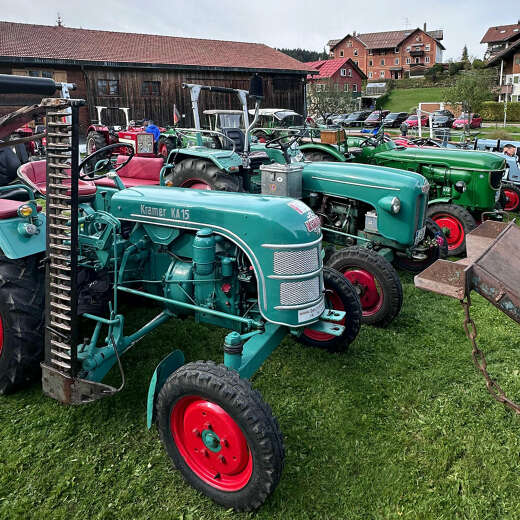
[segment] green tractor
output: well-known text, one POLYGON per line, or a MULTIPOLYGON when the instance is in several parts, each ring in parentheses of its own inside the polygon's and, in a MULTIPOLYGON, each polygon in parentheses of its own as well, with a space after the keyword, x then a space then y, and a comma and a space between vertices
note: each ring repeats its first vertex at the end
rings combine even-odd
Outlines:
MULTIPOLYGON (((230 329, 223 344, 223 364, 201 361, 185 363, 182 351, 174 350, 158 364, 149 384, 147 406, 147 427, 155 423, 166 452, 188 483, 224 506, 242 511, 258 508, 273 491, 281 477, 284 449, 280 428, 270 408, 248 381, 288 333, 313 345, 317 336, 328 339, 317 344, 340 349, 356 337, 362 320, 359 299, 351 284, 332 270, 322 266, 320 219, 299 201, 289 198, 177 189, 160 186, 139 186, 125 188, 117 172, 133 161, 133 147, 117 143, 100 149, 78 164, 79 108, 84 101, 50 98, 41 102, 46 108, 47 134, 46 209, 43 215, 27 185, 18 186, 27 192, 26 202, 0 198, 0 331, 0 395, 16 391, 41 371, 44 394, 66 404, 80 405, 116 394, 125 384, 121 357, 148 334, 171 319, 192 316, 198 321, 230 329), (156 317, 137 329, 125 320, 120 299, 126 295, 142 298, 158 307, 156 317), (96 181, 109 177, 116 187, 105 191, 110 211, 96 209, 96 181), (112 367, 118 367, 123 381, 119 389, 102 382, 112 367), (117 164, 111 154, 123 145, 129 149, 123 163, 117 164), (71 124, 61 121, 67 107, 71 109, 71 124), (330 310, 339 303, 345 310, 330 310)), ((49 95, 55 92, 55 82, 46 78, 0 77, 0 91, 49 95)))
POLYGON ((214 190, 239 191, 269 195, 283 195, 300 199, 320 217, 324 237, 332 245, 327 252, 327 265, 339 271, 353 283, 359 293, 363 309, 363 323, 387 326, 399 314, 403 297, 400 279, 393 265, 419 272, 441 256, 445 243, 442 231, 435 223, 426 219, 426 213, 429 184, 424 177, 413 172, 364 165, 322 164, 305 163, 296 143, 301 139, 300 134, 281 136, 264 143, 253 143, 250 136, 258 120, 261 88, 256 92, 249 91, 249 97, 255 100, 255 117, 243 133, 238 128, 218 133, 201 129, 198 123, 198 97, 202 91, 216 91, 237 94, 243 105, 244 120, 247 121, 247 100, 244 92, 226 88, 195 85, 185 85, 191 92, 196 127, 191 131, 199 140, 200 146, 173 149, 170 153, 165 168, 164 183, 169 186, 214 190), (214 149, 203 145, 203 137, 211 134, 226 138, 232 144, 231 149, 214 149))
POLYGON ((315 161, 353 162, 395 168, 417 172, 425 176, 430 184, 430 191, 427 214, 443 231, 447 238, 449 255, 461 255, 465 253, 466 245, 466 235, 477 226, 480 221, 490 217, 499 220, 503 217, 496 210, 499 201, 502 178, 506 167, 505 160, 492 153, 452 149, 404 147, 399 147, 390 139, 380 134, 374 137, 360 136, 345 137, 344 131, 335 132, 334 139, 327 139, 328 143, 322 142, 308 142, 302 145, 301 149, 308 160, 315 161))

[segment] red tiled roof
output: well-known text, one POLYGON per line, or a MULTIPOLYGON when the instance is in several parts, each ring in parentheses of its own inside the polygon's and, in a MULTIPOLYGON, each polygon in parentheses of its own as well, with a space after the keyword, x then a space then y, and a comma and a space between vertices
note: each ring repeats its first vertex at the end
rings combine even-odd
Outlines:
POLYGON ((314 76, 308 75, 306 79, 320 79, 331 78, 339 69, 348 65, 350 68, 354 68, 360 75, 363 79, 365 77, 364 73, 356 66, 350 58, 338 58, 336 59, 322 60, 311 62, 305 62, 304 65, 319 71, 319 74, 314 76))
POLYGON ((0 57, 14 57, 97 62, 152 64, 163 65, 213 67, 229 69, 239 68, 267 70, 301 71, 308 72, 308 68, 299 61, 263 44, 154 35, 117 32, 5 22, 0 21, 0 57))
POLYGON ((515 24, 499 26, 490 27, 485 34, 482 39, 480 43, 486 43, 499 42, 506 41, 515 36, 520 36, 520 23, 515 24))

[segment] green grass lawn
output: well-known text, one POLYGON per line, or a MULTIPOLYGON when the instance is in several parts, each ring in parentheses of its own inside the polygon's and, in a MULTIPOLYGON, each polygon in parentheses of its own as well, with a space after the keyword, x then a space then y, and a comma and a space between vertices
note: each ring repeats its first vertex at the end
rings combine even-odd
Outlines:
MULTIPOLYGON (((462 311, 457 301, 415 289, 410 275, 403 274, 405 297, 403 312, 387 330, 365 327, 348 352, 336 355, 300 345, 287 338, 254 378, 254 385, 271 405, 285 435, 286 464, 279 487, 256 515, 241 515, 221 508, 188 486, 170 464, 160 444, 156 430, 145 428, 145 409, 148 381, 157 362, 174 347, 184 349, 187 360, 222 359, 223 330, 195 324, 192 320, 174 321, 145 338, 123 360, 128 383, 117 396, 81 407, 65 407, 42 395, 39 385, 0 401, 0 519, 31 519, 154 519, 182 520, 235 518, 276 519, 491 519, 519 518, 518 499, 520 480, 520 419, 491 399, 470 360, 470 348, 462 329, 462 311)), ((482 299, 474 297, 474 317, 479 330, 479 342, 488 355, 489 369, 512 395, 520 398, 520 379, 517 350, 520 340, 520 328, 482 299)), ((152 308, 129 311, 126 322, 134 327, 155 313, 152 308)), ((116 369, 110 377, 113 384, 120 384, 116 369)))
POLYGON ((395 112, 409 112, 413 107, 417 107, 420 102, 438 102, 442 100, 444 88, 440 87, 432 87, 430 88, 422 88, 402 89, 396 88, 392 90, 386 103, 385 103, 383 108, 395 112))

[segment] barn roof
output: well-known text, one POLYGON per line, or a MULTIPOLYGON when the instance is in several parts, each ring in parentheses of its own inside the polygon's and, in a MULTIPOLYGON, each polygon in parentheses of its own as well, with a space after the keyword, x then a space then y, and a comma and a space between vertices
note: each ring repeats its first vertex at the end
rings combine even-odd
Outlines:
POLYGON ((244 70, 285 72, 306 74, 310 71, 304 64, 264 44, 131 33, 28 24, 0 21, 0 61, 18 62, 80 64, 88 63, 113 67, 129 65, 142 65, 148 67, 191 68, 205 68, 225 70, 244 70))
POLYGON ((515 24, 499 26, 495 26, 488 28, 480 43, 484 43, 501 42, 506 41, 514 37, 520 36, 520 22, 515 24))
POLYGON ((337 59, 322 60, 303 63, 307 66, 312 69, 318 70, 319 74, 312 76, 308 75, 308 79, 320 79, 331 78, 340 68, 344 68, 346 66, 356 70, 362 79, 366 79, 366 75, 355 64, 350 58, 335 58, 337 59))

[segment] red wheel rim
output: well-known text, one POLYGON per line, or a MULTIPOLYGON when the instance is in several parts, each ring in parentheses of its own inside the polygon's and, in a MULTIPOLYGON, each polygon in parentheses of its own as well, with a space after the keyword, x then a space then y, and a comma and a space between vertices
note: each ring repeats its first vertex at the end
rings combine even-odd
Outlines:
POLYGON ((382 288, 378 284, 374 275, 367 271, 360 269, 348 270, 343 273, 346 278, 354 285, 359 294, 363 316, 371 316, 377 313, 382 307, 384 300, 384 294, 382 288))
POLYGON ((175 443, 180 453, 189 467, 201 480, 217 489, 230 492, 237 491, 245 487, 251 478, 253 466, 252 456, 245 437, 240 428, 230 415, 218 405, 198 396, 186 396, 177 401, 170 414, 170 429, 175 443))
MULTIPOLYGON (((315 331, 311 329, 304 329, 303 334, 310 339, 316 341, 320 342, 321 341, 325 342, 337 337, 323 332, 315 331)), ((345 310, 342 302, 339 296, 336 292, 331 290, 327 290, 327 297, 330 304, 330 308, 341 311, 345 310)), ((339 322, 334 322, 340 325, 344 325, 346 321, 345 317, 344 319, 339 322)))
POLYGON ((504 191, 507 201, 506 200, 505 210, 510 211, 512 211, 518 208, 520 202, 520 198, 516 192, 512 190, 506 189, 504 191))
POLYGON ((456 218, 451 215, 445 214, 439 214, 434 217, 434 220, 444 233, 447 239, 448 246, 448 250, 454 250, 461 246, 464 241, 465 235, 464 229, 461 222, 456 218))
POLYGON ((210 185, 203 181, 199 179, 190 179, 186 181, 179 187, 188 188, 202 190, 210 190, 212 189, 210 185))
POLYGON ((4 338, 3 326, 3 322, 1 316, 0 317, 0 356, 1 356, 3 348, 4 338))
POLYGON ((167 147, 165 143, 160 143, 158 151, 160 156, 161 154, 166 160, 168 157, 168 151, 167 147))

